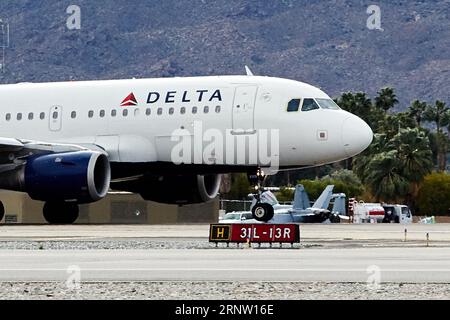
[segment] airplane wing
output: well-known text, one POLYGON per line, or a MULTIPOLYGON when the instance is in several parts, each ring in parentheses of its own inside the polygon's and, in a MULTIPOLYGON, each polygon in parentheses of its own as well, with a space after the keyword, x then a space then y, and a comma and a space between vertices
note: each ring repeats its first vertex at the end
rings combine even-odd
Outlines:
POLYGON ((107 155, 104 149, 96 145, 84 145, 57 143, 42 142, 40 141, 24 140, 0 137, 0 173, 14 169, 23 164, 29 156, 40 154, 59 153, 82 151, 99 151, 107 155))

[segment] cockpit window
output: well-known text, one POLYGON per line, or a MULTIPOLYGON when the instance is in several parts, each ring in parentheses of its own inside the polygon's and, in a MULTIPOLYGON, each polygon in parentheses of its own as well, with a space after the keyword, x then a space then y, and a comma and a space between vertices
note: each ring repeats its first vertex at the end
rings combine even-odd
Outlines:
POLYGON ((287 107, 287 111, 290 112, 295 112, 299 110, 300 103, 300 99, 293 99, 291 100, 290 100, 287 107))
POLYGON ((321 108, 325 109, 340 110, 340 108, 332 99, 328 99, 318 98, 316 100, 318 104, 319 104, 321 108))
POLYGON ((316 103, 314 99, 308 98, 303 100, 302 111, 309 111, 317 109, 319 109, 319 107, 317 103, 316 103))

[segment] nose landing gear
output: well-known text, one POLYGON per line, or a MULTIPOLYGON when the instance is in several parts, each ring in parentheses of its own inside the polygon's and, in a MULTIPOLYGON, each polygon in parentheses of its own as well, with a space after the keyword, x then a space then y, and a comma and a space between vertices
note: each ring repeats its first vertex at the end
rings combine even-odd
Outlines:
POLYGON ((256 192, 254 194, 256 201, 255 205, 251 208, 253 218, 258 221, 267 222, 273 218, 274 214, 274 210, 271 204, 261 202, 261 195, 264 190, 264 182, 266 177, 263 171, 258 167, 256 174, 248 174, 248 178, 251 185, 255 187, 256 192))

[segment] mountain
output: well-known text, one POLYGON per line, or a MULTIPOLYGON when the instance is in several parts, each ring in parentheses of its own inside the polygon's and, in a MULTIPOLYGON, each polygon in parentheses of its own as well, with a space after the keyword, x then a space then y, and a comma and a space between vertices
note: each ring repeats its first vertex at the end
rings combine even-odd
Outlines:
POLYGON ((366 11, 373 1, 343 0, 322 1, 296 0, 229 0, 225 1, 197 0, 132 1, 88 0, 67 1, 1 0, 0 5, 0 18, 9 23, 10 33, 10 47, 5 49, 5 71, 0 76, 0 83, 33 82, 75 80, 231 74, 244 74, 244 65, 249 65, 255 74, 284 77, 304 81, 320 87, 334 97, 345 91, 366 91, 372 96, 382 87, 391 86, 395 88, 400 102, 399 109, 405 109, 413 99, 423 99, 431 102, 439 98, 450 103, 450 0, 378 0, 383 31, 367 29, 366 22, 370 15, 366 11), (81 30, 69 30, 65 24, 70 15, 65 11, 74 2, 81 8, 81 30))

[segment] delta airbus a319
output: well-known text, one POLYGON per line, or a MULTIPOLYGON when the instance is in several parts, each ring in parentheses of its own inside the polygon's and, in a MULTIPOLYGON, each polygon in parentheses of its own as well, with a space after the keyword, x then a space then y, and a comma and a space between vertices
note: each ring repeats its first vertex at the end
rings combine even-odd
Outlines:
MULTIPOLYGON (((218 195, 221 174, 231 172, 245 172, 252 175, 262 171, 275 172, 279 169, 317 166, 342 160, 359 154, 371 143, 373 135, 369 126, 358 117, 339 108, 329 96, 316 87, 297 81, 271 77, 253 76, 250 72, 243 76, 223 76, 42 83, 23 83, 0 86, 0 189, 26 192, 33 199, 45 202, 43 213, 48 223, 72 223, 78 218, 78 205, 97 201, 105 197, 110 189, 139 193, 144 199, 171 204, 189 204, 209 201, 218 195)), ((257 219, 267 220, 271 210, 261 206, 257 219)), ((4 208, 0 201, 0 219, 4 213, 4 208)))

